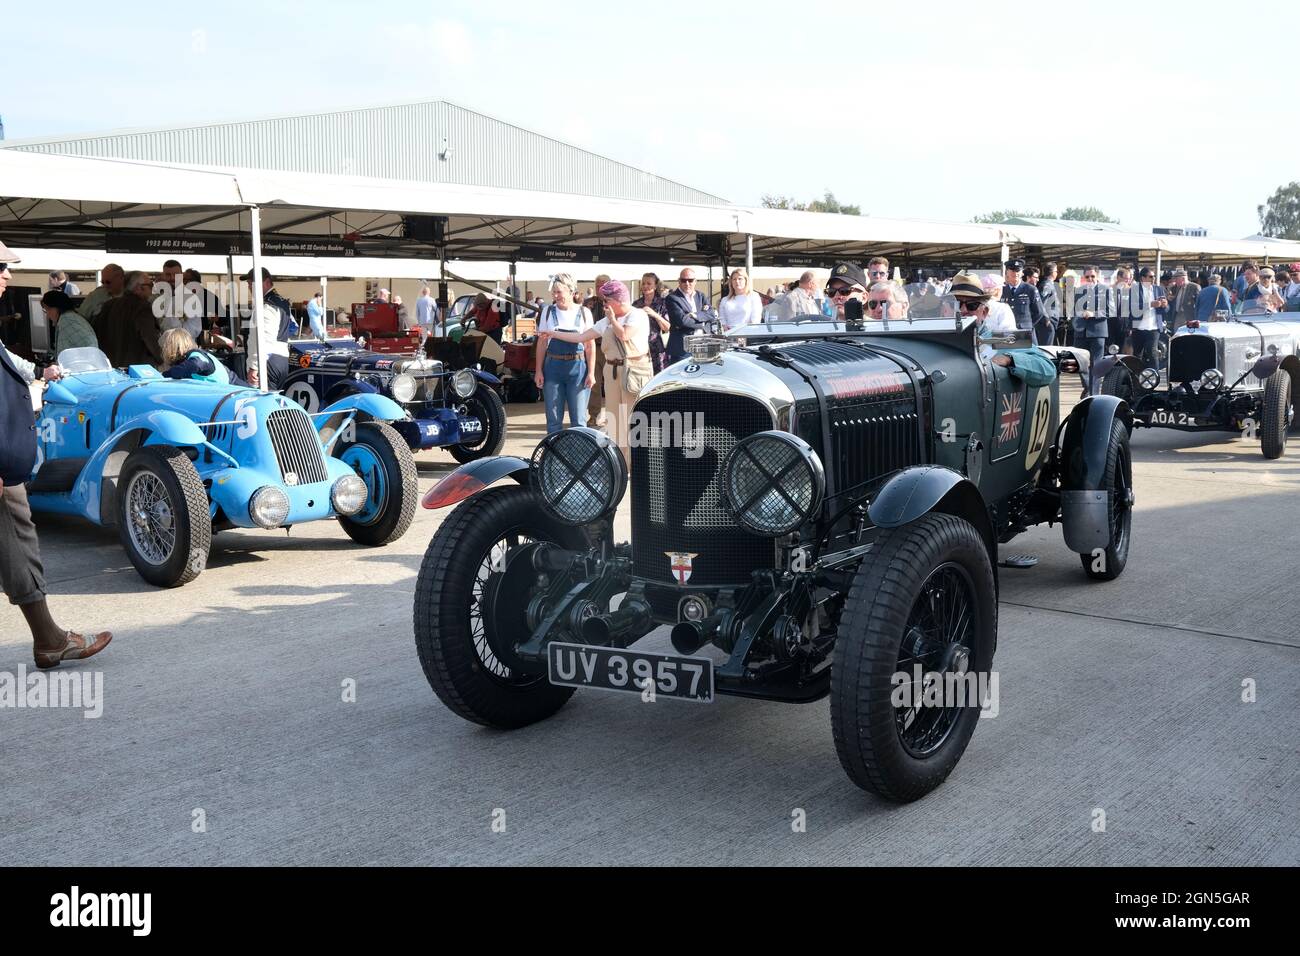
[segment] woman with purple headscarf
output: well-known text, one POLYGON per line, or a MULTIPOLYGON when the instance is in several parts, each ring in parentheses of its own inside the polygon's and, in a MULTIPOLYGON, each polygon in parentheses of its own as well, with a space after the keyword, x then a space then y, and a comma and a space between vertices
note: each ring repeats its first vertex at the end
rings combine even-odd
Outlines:
POLYGON ((649 352, 650 319, 643 310, 633 307, 627 287, 621 281, 613 280, 602 284, 596 292, 604 304, 604 317, 591 328, 581 332, 552 331, 547 334, 560 341, 575 343, 599 338, 605 359, 604 378, 606 405, 606 431, 620 447, 630 467, 629 424, 631 410, 641 390, 654 374, 649 352))

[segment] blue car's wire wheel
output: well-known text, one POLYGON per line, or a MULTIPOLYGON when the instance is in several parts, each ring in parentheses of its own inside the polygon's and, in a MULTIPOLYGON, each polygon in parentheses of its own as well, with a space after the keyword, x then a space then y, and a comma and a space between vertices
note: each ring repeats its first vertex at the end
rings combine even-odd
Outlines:
POLYGON ((400 537, 411 525, 418 502, 418 478, 412 453, 407 443, 395 429, 383 422, 368 422, 356 426, 353 435, 339 442, 333 453, 351 468, 367 485, 367 501, 356 515, 337 519, 345 530, 356 542, 374 546, 386 544, 400 537))
POLYGON ((128 456, 121 473, 115 518, 118 523, 120 540, 137 570, 146 581, 162 587, 175 587, 194 579, 205 568, 211 541, 211 514, 208 496, 194 465, 183 451, 171 446, 156 445, 137 448, 128 456))
POLYGON ((144 559, 155 565, 163 565, 174 551, 176 543, 176 530, 172 503, 162 482, 152 471, 141 471, 134 474, 126 489, 128 522, 127 531, 134 545, 144 559))

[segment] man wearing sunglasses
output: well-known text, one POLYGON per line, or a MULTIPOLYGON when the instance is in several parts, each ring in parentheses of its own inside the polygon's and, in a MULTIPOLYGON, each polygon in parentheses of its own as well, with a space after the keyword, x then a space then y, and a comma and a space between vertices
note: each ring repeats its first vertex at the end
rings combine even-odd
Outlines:
MULTIPOLYGON (((981 355, 996 366, 1007 368, 1011 375, 1032 387, 1046 386, 1057 377, 1056 365, 1047 353, 1036 347, 992 351, 990 345, 981 345, 981 355)), ((960 317, 975 317, 979 323, 978 338, 991 338, 995 331, 988 323, 990 311, 989 305, 992 294, 974 274, 962 272, 953 277, 950 293, 957 301, 960 317)))
POLYGON ((1099 281, 1099 269, 1091 264, 1084 269, 1080 284, 1075 292, 1074 327, 1076 345, 1081 345, 1080 339, 1084 339, 1090 355, 1090 379, 1089 392, 1095 394, 1097 383, 1094 372, 1105 352, 1106 343, 1110 333, 1109 320, 1116 315, 1115 290, 1099 281))
POLYGON ((902 320, 907 318, 909 304, 906 294, 891 281, 877 281, 869 289, 865 303, 865 313, 868 319, 878 321, 887 320, 902 320))
POLYGON ((681 270, 677 288, 665 297, 664 304, 667 311, 670 328, 666 348, 669 364, 688 358, 684 339, 705 326, 708 319, 708 303, 703 293, 697 291, 695 270, 688 267, 681 270))
POLYGON ((843 321, 845 316, 845 303, 851 298, 866 303, 867 276, 861 266, 850 262, 841 262, 834 267, 825 290, 826 296, 834 311, 834 318, 838 321, 843 321))

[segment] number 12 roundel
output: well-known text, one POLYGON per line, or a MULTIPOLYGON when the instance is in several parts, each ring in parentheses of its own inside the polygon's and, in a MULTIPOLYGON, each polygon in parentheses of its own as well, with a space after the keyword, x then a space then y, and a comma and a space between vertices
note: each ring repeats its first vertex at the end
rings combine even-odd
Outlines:
POLYGON ((1027 471, 1032 471, 1040 465, 1045 454, 1052 422, 1051 390, 1046 386, 1037 389, 1033 397, 1033 407, 1029 422, 1028 437, 1025 459, 1025 467, 1027 471))

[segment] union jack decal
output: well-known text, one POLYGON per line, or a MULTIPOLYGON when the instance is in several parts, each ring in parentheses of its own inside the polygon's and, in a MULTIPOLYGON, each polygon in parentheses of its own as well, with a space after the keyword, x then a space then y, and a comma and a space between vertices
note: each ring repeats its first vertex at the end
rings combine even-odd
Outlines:
POLYGON ((1000 417, 1000 430, 998 439, 999 443, 1004 443, 1018 439, 1023 415, 1023 394, 1018 392, 1014 394, 1002 396, 1002 409, 1000 417))

